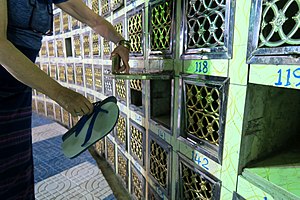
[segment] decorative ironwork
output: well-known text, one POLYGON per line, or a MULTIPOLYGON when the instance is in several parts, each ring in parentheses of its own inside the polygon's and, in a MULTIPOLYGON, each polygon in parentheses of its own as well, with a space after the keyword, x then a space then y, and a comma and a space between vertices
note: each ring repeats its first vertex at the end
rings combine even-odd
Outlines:
POLYGON ((188 167, 186 165, 182 164, 182 169, 181 176, 183 186, 182 190, 183 194, 183 199, 191 199, 208 200, 212 200, 217 198, 215 197, 214 199, 213 190, 214 186, 212 182, 211 182, 203 176, 202 175, 195 172, 188 167))
POLYGON ((107 15, 110 11, 110 0, 101 0, 101 12, 103 16, 107 15))
POLYGON ((63 40, 59 39, 57 41, 56 39, 57 52, 57 56, 60 57, 65 57, 64 52, 63 44, 63 40))
POLYGON ((105 143, 104 139, 103 139, 99 140, 99 141, 95 143, 95 149, 97 153, 101 156, 103 156, 105 153, 105 143))
POLYGON ((132 169, 132 194, 134 195, 135 199, 140 200, 144 199, 144 191, 143 193, 144 189, 143 189, 144 187, 144 182, 142 178, 140 178, 140 177, 136 172, 136 171, 132 169))
POLYGON ((59 77, 59 81, 64 82, 66 82, 67 78, 66 80, 66 68, 64 64, 58 64, 58 71, 59 77))
POLYGON ((48 52, 50 57, 54 57, 55 55, 54 44, 54 40, 50 40, 52 41, 48 41, 48 52))
POLYGON ((94 75, 93 73, 94 78, 93 78, 95 82, 95 90, 99 92, 101 92, 102 88, 102 69, 100 65, 94 65, 94 75))
POLYGON ((116 84, 116 94, 118 98, 124 102, 126 102, 127 98, 127 96, 126 83, 124 79, 116 79, 115 86, 116 84))
POLYGON ((83 36, 83 49, 84 57, 91 57, 90 42, 90 34, 88 33, 84 35, 83 36))
POLYGON ((161 147, 158 143, 153 140, 152 140, 150 144, 150 173, 162 187, 166 189, 167 185, 168 163, 168 155, 164 148, 161 147))
POLYGON ((54 15, 53 23, 54 25, 54 30, 55 34, 60 34, 61 32, 60 26, 61 24, 60 17, 60 13, 58 13, 54 15))
POLYGON ((83 68, 82 64, 76 64, 76 73, 75 77, 76 81, 76 84, 80 86, 83 86, 84 82, 83 77, 83 68))
POLYGON ((63 25, 63 29, 64 33, 71 31, 70 30, 69 16, 66 12, 62 11, 63 25))
POLYGON ((141 10, 136 12, 135 10, 134 14, 128 18, 128 33, 129 39, 131 42, 131 55, 143 55, 142 43, 143 39, 143 12, 142 8, 141 10))
POLYGON ((123 22, 118 22, 120 23, 116 23, 114 26, 117 32, 121 35, 123 35, 123 22))
POLYGON ((70 127, 70 116, 69 112, 68 112, 64 110, 63 111, 63 124, 67 126, 68 127, 70 127))
POLYGON ((104 77, 104 91, 105 95, 108 95, 109 96, 113 94, 113 81, 111 75, 110 77, 111 71, 111 70, 110 66, 106 66, 108 67, 104 67, 103 73, 104 77))
POLYGON ((107 159, 111 165, 113 167, 114 167, 115 161, 115 148, 113 143, 108 138, 107 141, 107 159))
POLYGON ((111 52, 110 42, 108 40, 104 39, 103 40, 103 54, 105 57, 109 57, 111 52))
POLYGON ((85 77, 86 87, 92 89, 93 89, 93 76, 92 67, 91 65, 87 65, 86 63, 85 68, 85 77))
POLYGON ((198 0, 185 0, 183 3, 183 23, 184 25, 182 30, 183 38, 183 58, 190 58, 194 56, 198 57, 205 56, 208 58, 212 58, 227 59, 231 57, 232 51, 233 31, 234 17, 234 9, 232 0, 212 0, 208 1, 198 0))
POLYGON ((133 79, 134 80, 130 80, 130 88, 134 90, 142 92, 142 81, 141 80, 133 79))
POLYGON ((55 118, 58 122, 62 122, 62 114, 61 107, 59 105, 55 104, 55 118))
POLYGON ((100 14, 99 9, 99 0, 92 0, 92 9, 96 14, 100 14))
POLYGON ((51 103, 47 102, 46 105, 47 116, 53 119, 54 117, 54 112, 53 103, 51 103))
POLYGON ((150 34, 150 45, 151 51, 156 51, 160 53, 162 51, 167 51, 167 53, 170 53, 171 49, 172 27, 173 5, 173 1, 171 0, 169 1, 161 1, 157 4, 153 5, 150 12, 151 13, 150 34))
POLYGON ((131 151, 132 154, 139 159, 140 162, 143 163, 143 158, 144 144, 143 146, 144 136, 143 132, 139 130, 139 129, 132 125, 130 125, 131 137, 130 143, 131 151))
POLYGON ((111 7, 113 11, 117 11, 116 10, 121 8, 124 4, 124 0, 112 0, 112 4, 111 7))
POLYGON ((219 146, 219 122, 220 100, 220 93, 218 89, 213 87, 200 86, 191 84, 186 84, 186 102, 187 124, 186 131, 190 134, 200 139, 203 139, 210 142, 210 143, 219 146))
POLYGON ((74 35, 73 40, 74 45, 74 49, 75 57, 80 57, 81 55, 81 42, 80 35, 78 34, 76 35, 74 35))
POLYGON ((47 46, 45 45, 47 45, 45 41, 42 42, 41 51, 41 57, 47 57, 48 53, 47 55, 47 46))
POLYGON ((69 63, 67 65, 67 77, 68 83, 73 84, 75 84, 74 71, 74 65, 69 63))
POLYGON ((249 30, 249 34, 247 62, 250 63, 273 64, 298 64, 299 60, 294 58, 300 53, 300 0, 288 0, 284 1, 280 0, 256 0, 252 2, 250 18, 251 20, 249 30))
POLYGON ((56 80, 57 80, 57 73, 56 68, 57 68, 56 64, 50 64, 50 77, 56 80))
POLYGON ((123 146, 127 145, 126 144, 126 140, 127 130, 126 132, 127 128, 126 117, 125 117, 121 115, 119 115, 118 121, 116 127, 116 132, 118 133, 116 133, 118 141, 122 143, 123 146))
POLYGON ((92 46, 93 50, 93 56, 95 57, 99 57, 100 55, 100 39, 98 35, 98 33, 97 35, 94 31, 92 35, 93 43, 93 48, 92 46))
POLYGON ((128 180, 128 161, 119 151, 118 153, 118 173, 121 177, 122 180, 125 184, 127 188, 128 180))

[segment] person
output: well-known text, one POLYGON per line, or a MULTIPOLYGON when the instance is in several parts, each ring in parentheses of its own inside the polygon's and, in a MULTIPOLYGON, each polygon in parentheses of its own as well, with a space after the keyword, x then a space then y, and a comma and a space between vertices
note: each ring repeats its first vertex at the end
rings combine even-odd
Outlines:
POLYGON ((51 32, 53 18, 52 13, 52 4, 54 4, 68 14, 91 27, 97 33, 106 39, 117 44, 112 54, 116 54, 120 56, 125 66, 127 72, 129 68, 129 49, 125 40, 114 28, 110 23, 87 7, 81 0, 0 0, 0 199, 11 200, 27 200, 34 199, 34 184, 31 130, 32 98, 32 88, 43 93, 55 101, 73 116, 78 116, 91 113, 93 109, 92 103, 88 101, 85 97, 61 85, 46 74, 34 64, 37 55, 41 47, 42 36, 51 32))

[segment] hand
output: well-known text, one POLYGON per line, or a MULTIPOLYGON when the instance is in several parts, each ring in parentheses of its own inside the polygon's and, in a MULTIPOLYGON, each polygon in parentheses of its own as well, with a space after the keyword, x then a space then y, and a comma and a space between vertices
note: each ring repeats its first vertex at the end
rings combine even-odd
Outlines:
POLYGON ((120 72, 125 71, 125 73, 129 73, 130 66, 129 65, 129 51, 130 53, 129 49, 121 45, 118 45, 113 51, 111 54, 111 56, 116 55, 114 54, 118 54, 121 58, 123 62, 123 66, 122 67, 120 66, 117 72, 120 72))
POLYGON ((82 95, 70 89, 63 87, 61 87, 57 93, 56 97, 52 100, 54 100, 74 117, 79 116, 80 116, 92 113, 93 109, 93 104, 86 98, 82 95))

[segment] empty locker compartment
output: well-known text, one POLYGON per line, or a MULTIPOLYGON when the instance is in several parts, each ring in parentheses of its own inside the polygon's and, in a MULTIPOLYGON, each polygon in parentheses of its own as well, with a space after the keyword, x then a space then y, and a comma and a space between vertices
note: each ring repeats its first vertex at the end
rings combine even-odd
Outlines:
POLYGON ((183 200, 196 199, 215 200, 219 200, 220 198, 221 182, 211 175, 209 175, 199 169, 189 160, 180 154, 179 155, 179 198, 177 199, 183 200))
POLYGON ((141 200, 145 199, 145 179, 132 164, 131 171, 131 197, 135 200, 141 200))
POLYGON ((115 169, 115 146, 113 142, 107 137, 106 138, 106 157, 109 164, 113 169, 114 171, 115 169))
POLYGON ((120 112, 119 116, 115 129, 116 136, 115 138, 118 144, 125 150, 127 150, 127 117, 124 113, 120 112))
POLYGON ((102 92, 102 66, 100 65, 94 64, 93 66, 94 70, 93 77, 94 83, 94 87, 95 91, 100 92, 102 92))
POLYGON ((101 43, 100 44, 101 39, 99 35, 97 33, 93 32, 92 33, 92 50, 93 58, 99 58, 101 57, 101 53, 100 49, 101 43))
POLYGON ((145 29, 144 20, 144 4, 141 5, 143 6, 136 7, 132 10, 127 13, 127 34, 129 39, 131 43, 131 47, 130 56, 132 58, 139 58, 137 57, 143 58, 144 52, 144 33, 145 29))
POLYGON ((149 14, 148 18, 149 24, 150 42, 149 40, 150 55, 160 55, 165 57, 163 58, 172 57, 174 42, 173 44, 175 34, 174 33, 174 12, 175 8, 173 0, 168 1, 158 0, 152 1, 149 2, 149 14))
POLYGON ((101 0, 101 7, 100 5, 101 9, 101 16, 106 17, 107 17, 107 16, 111 11, 111 5, 110 7, 111 3, 110 0, 101 0))
POLYGON ((81 63, 76 63, 75 66, 75 81, 76 85, 81 86, 85 85, 84 84, 83 69, 83 64, 81 63))
POLYGON ((182 83, 181 83, 183 95, 182 94, 183 101, 179 102, 182 106, 181 119, 181 136, 184 137, 189 144, 196 147, 202 153, 219 163, 222 163, 223 145, 224 134, 228 92, 229 78, 194 75, 182 75, 182 83))
POLYGON ((91 51, 90 40, 91 42, 90 35, 90 31, 86 32, 82 34, 83 50, 83 54, 84 58, 91 58, 91 51))
POLYGON ((46 102, 46 116, 52 119, 54 119, 54 104, 50 102, 46 102))
POLYGON ((73 34, 73 46, 74 48, 73 47, 74 54, 73 52, 74 57, 81 57, 81 38, 79 34, 75 34, 74 36, 73 34))
POLYGON ((156 186, 161 188, 161 190, 164 194, 164 196, 169 196, 171 191, 170 185, 171 181, 171 146, 166 143, 159 138, 153 133, 149 130, 149 161, 150 159, 148 168, 149 176, 154 182, 156 186))
POLYGON ((128 189, 128 175, 129 177, 128 168, 128 160, 124 154, 120 151, 118 150, 117 156, 118 158, 118 174, 119 178, 126 189, 128 189))
POLYGON ((300 107, 299 103, 300 97, 299 90, 252 84, 249 84, 247 89, 245 109, 243 121, 243 125, 239 165, 239 173, 248 181, 275 197, 283 199, 300 199, 300 187, 298 183, 300 182, 300 157, 299 159, 300 148, 297 139, 299 135, 300 123, 299 125, 300 111, 300 107))
POLYGON ((199 58, 212 59, 227 59, 232 57, 233 34, 234 24, 234 19, 235 3, 232 1, 220 1, 213 0, 207 3, 197 0, 184 0, 182 3, 182 22, 181 33, 183 40, 181 40, 181 57, 185 59, 199 58))
POLYGON ((112 96, 113 94, 113 78, 111 76, 111 66, 103 66, 103 70, 104 82, 104 94, 107 96, 112 96))
POLYGON ((124 0, 112 0, 111 5, 111 10, 113 11, 117 11, 117 10, 122 8, 124 5, 124 0))
POLYGON ((141 166, 144 166, 144 162, 145 148, 146 147, 145 142, 145 135, 146 133, 145 128, 140 126, 131 120, 129 125, 130 127, 130 154, 134 157, 132 158, 136 159, 141 166))
POLYGON ((143 80, 139 79, 132 79, 131 81, 130 79, 130 84, 129 103, 130 109, 136 111, 143 116, 144 116, 145 109, 144 104, 145 106, 144 99, 144 94, 143 90, 144 84, 145 83, 143 80))
POLYGON ((67 82, 67 76, 66 67, 64 63, 59 63, 57 64, 58 72, 58 80, 61 82, 65 82, 63 83, 67 82))
POLYGON ((60 105, 56 104, 55 105, 55 109, 54 107, 55 111, 55 120, 60 123, 62 123, 62 109, 60 105))
POLYGON ((93 74, 92 65, 90 64, 86 64, 84 65, 85 75, 85 86, 90 89, 93 89, 93 84, 94 86, 93 79, 93 74))
POLYGON ((62 11, 62 20, 63 24, 62 22, 63 29, 63 33, 71 32, 70 31, 70 17, 66 12, 62 11))

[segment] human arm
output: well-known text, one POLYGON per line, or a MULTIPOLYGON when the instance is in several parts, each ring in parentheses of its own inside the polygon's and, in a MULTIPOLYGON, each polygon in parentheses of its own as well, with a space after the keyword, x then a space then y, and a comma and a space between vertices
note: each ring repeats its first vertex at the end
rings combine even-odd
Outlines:
MULTIPOLYGON (((70 15, 83 23, 87 24, 89 26, 97 33, 106 39, 106 40, 114 42, 116 45, 119 41, 124 40, 124 39, 107 20, 93 12, 82 0, 68 0, 68 1, 55 5, 70 15)), ((129 61, 129 49, 121 45, 118 45, 114 50, 111 55, 118 54, 122 59, 123 63, 125 66, 127 72, 128 72, 130 67, 128 63, 129 61)))
POLYGON ((86 98, 79 94, 62 86, 46 74, 41 70, 33 63, 10 42, 7 38, 7 0, 0 0, 0 64, 13 76, 18 80, 26 85, 39 91, 45 94, 55 101, 74 116, 79 115, 74 112, 79 111, 83 114, 89 113, 92 109, 92 105, 86 98))

